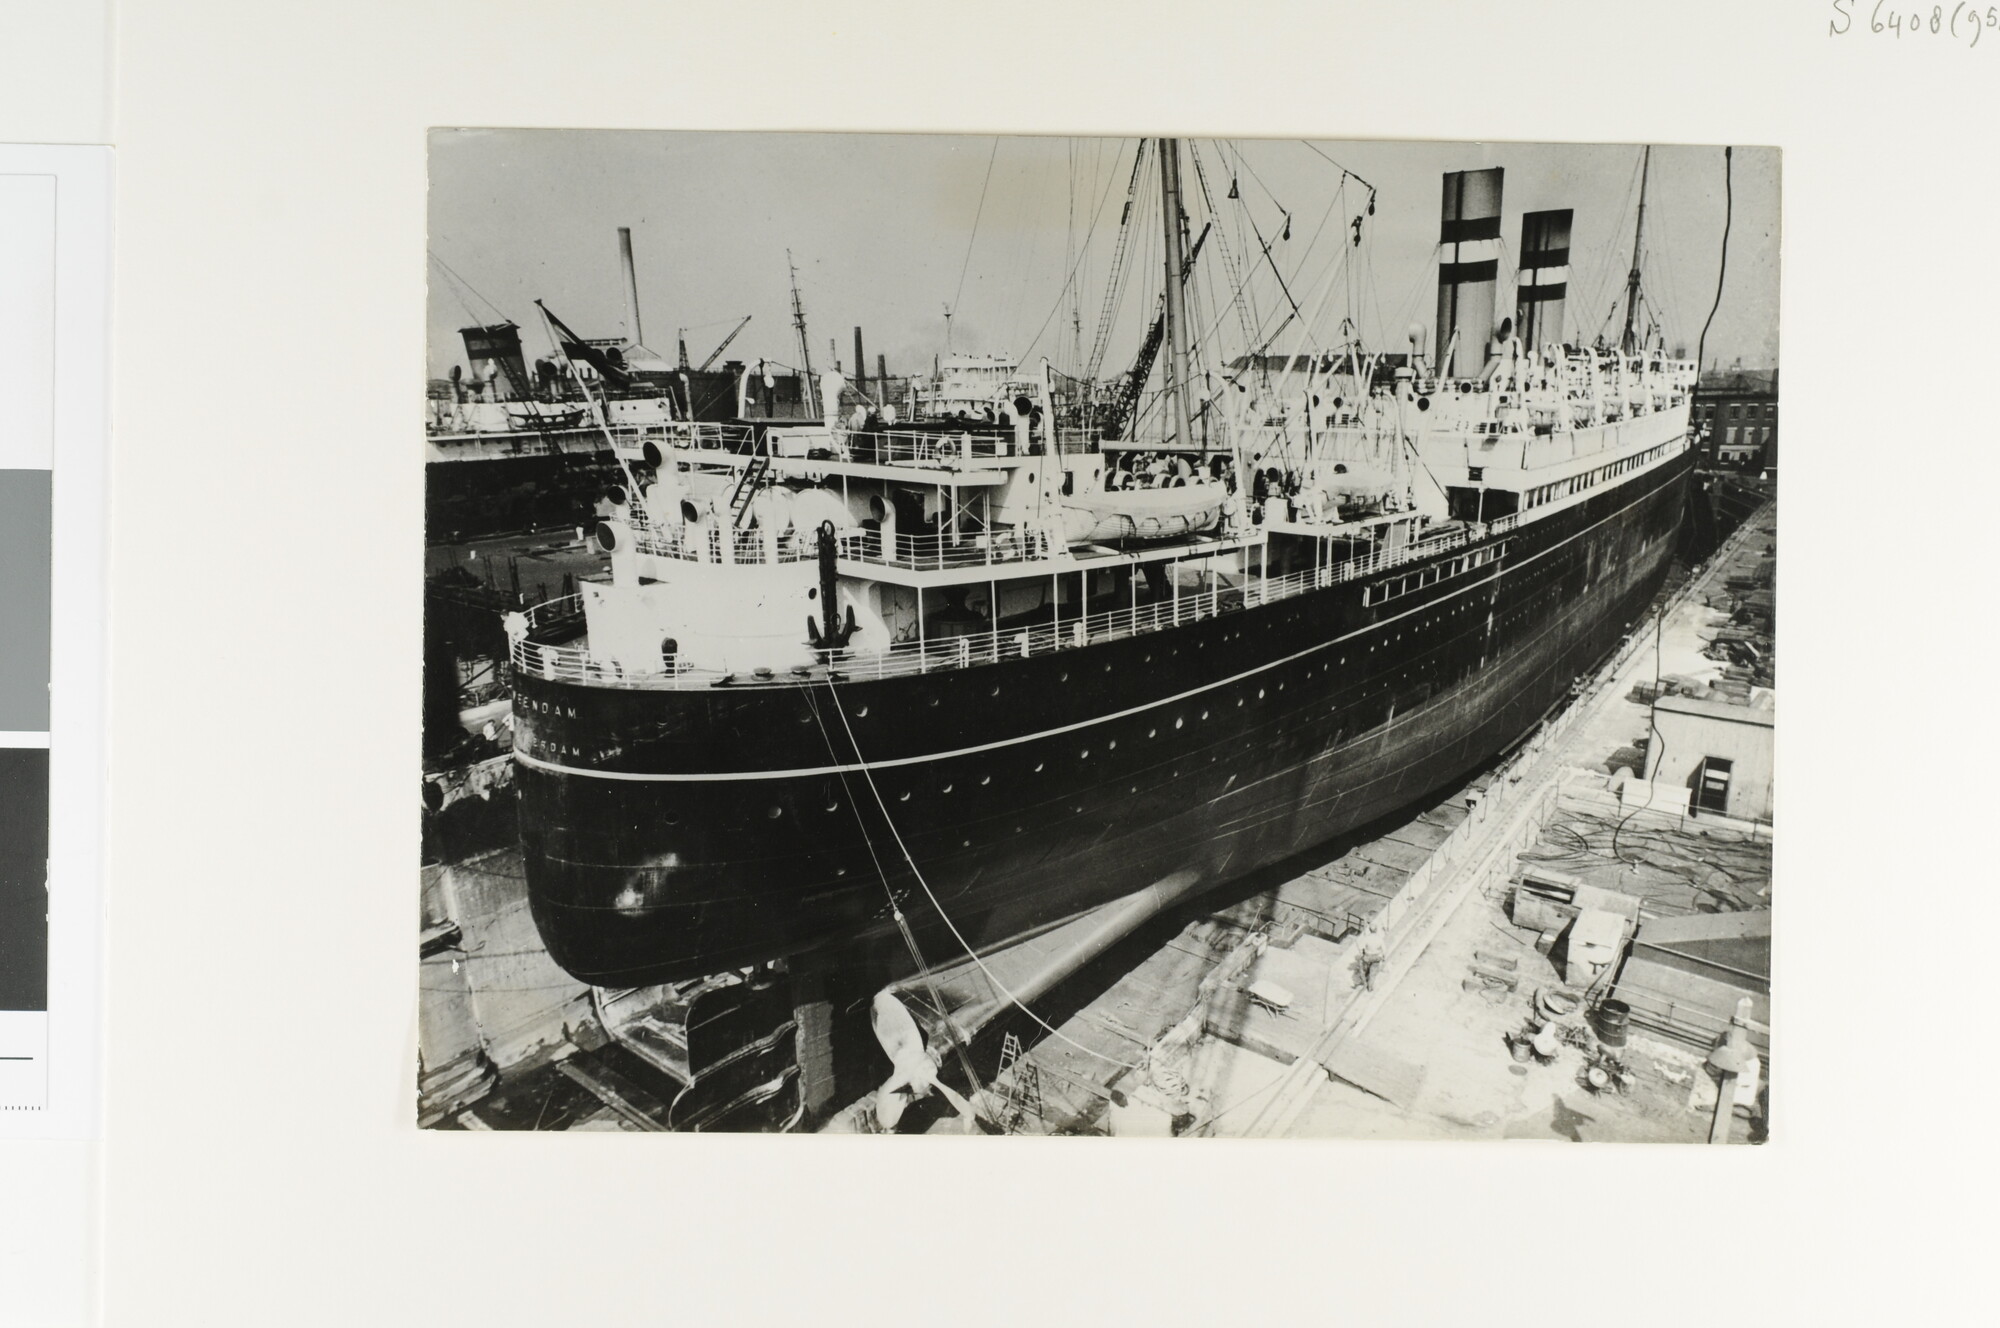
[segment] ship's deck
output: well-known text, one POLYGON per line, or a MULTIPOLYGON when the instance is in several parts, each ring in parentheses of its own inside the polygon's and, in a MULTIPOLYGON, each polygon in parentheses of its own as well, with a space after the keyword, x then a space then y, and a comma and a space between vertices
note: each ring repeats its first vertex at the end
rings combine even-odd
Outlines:
MULTIPOLYGON (((721 685, 791 684, 831 675, 835 680, 881 678, 982 665, 1170 629, 1220 614, 1276 602, 1442 554, 1511 529, 1512 520, 1479 527, 1456 525, 1444 534, 1278 577, 1203 572, 1201 587, 1184 591, 1179 578, 1170 578, 1171 598, 1024 628, 1007 628, 898 645, 877 654, 845 653, 830 665, 744 672, 680 667, 631 668, 593 654, 584 633, 581 596, 571 596, 544 604, 529 612, 526 632, 512 643, 512 665, 519 674, 598 687, 670 690, 721 685)), ((1212 546, 1174 546, 1181 559, 1207 559, 1213 554, 1245 546, 1218 541, 1212 546)), ((1050 575, 1077 567, 1049 565, 1050 575)))

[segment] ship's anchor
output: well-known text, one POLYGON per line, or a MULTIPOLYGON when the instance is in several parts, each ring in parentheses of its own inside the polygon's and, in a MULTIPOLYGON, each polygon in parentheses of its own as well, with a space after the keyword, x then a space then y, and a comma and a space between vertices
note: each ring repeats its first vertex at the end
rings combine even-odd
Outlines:
POLYGON ((847 605, 843 619, 838 616, 836 606, 837 574, 837 555, 834 524, 829 519, 821 523, 818 530, 818 558, 820 573, 820 592, 821 612, 825 629, 808 614, 809 644, 816 650, 829 653, 844 649, 857 628, 853 605, 847 605))

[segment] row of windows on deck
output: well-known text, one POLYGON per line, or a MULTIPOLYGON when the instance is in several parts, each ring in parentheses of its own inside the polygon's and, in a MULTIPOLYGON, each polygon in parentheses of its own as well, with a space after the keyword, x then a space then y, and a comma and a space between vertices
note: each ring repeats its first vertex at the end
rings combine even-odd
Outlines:
POLYGON ((1504 547, 1504 543, 1473 551, 1397 578, 1391 578, 1367 587, 1363 596, 1363 606, 1372 606, 1471 571, 1495 561, 1504 547))
POLYGON ((1671 444, 1660 444, 1650 449, 1569 478, 1526 491, 1522 496, 1522 510, 1534 508, 1587 490, 1606 480, 1642 467, 1666 453, 1671 444))

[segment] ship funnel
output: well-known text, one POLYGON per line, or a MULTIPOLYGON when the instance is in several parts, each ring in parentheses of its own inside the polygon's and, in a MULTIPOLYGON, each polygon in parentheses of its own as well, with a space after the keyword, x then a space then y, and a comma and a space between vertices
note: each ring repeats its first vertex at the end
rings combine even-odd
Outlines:
POLYGON ((617 232, 622 270, 625 283, 629 340, 634 345, 644 345, 644 340, 640 317, 635 265, 630 227, 619 227, 617 232))
POLYGON ((1478 376, 1485 366, 1489 341, 1495 324, 1503 168, 1496 167, 1478 171, 1449 172, 1443 178, 1437 333, 1440 343, 1451 347, 1449 362, 1437 365, 1441 377, 1470 378, 1478 376))
POLYGON ((519 400, 531 395, 518 326, 510 322, 502 324, 465 328, 460 331, 470 364, 471 375, 475 383, 491 381, 495 400, 519 400))
POLYGON ((1564 335, 1565 308, 1573 209, 1523 213, 1519 279, 1516 297, 1516 314, 1523 346, 1535 352, 1545 345, 1562 343, 1564 335))

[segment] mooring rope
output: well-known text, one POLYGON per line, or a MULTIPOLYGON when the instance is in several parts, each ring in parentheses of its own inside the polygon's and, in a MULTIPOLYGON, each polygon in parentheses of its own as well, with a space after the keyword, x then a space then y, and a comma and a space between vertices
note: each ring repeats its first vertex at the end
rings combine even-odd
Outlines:
MULTIPOLYGON (((1052 1037, 1092 1057, 1128 1070, 1137 1071, 1141 1066, 1103 1053, 1074 1040, 1043 1019, 1009 989, 985 963, 946 912, 917 865, 898 829, 868 765, 860 752, 859 745, 829 677, 828 690, 861 770, 879 810, 911 872, 938 915, 971 960, 997 992, 1052 1037)), ((857 808, 857 820, 874 856, 873 842, 857 808)), ((907 928, 898 909, 896 920, 907 928)), ((819 712, 815 706, 813 712, 817 721, 819 712)), ((835 752, 834 759, 839 764, 839 756, 835 752)), ((822 722, 821 727, 824 736, 826 731, 822 722)))

